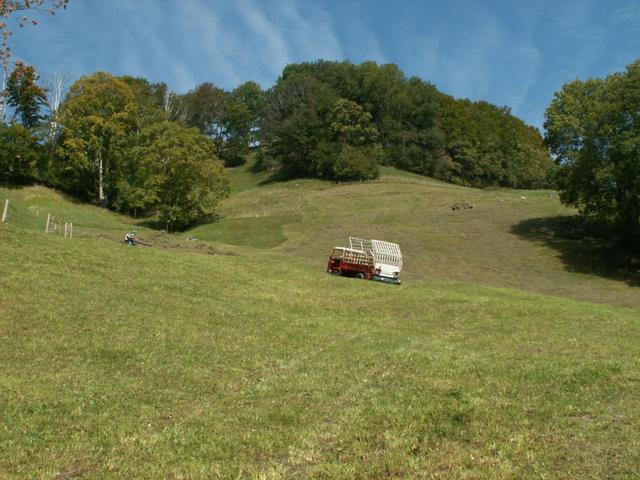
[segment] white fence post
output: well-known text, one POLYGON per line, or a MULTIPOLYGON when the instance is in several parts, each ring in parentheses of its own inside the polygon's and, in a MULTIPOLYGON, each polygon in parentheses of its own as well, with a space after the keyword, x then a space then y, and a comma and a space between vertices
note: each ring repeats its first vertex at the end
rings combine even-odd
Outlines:
POLYGON ((6 221, 7 214, 8 212, 9 200, 8 197, 5 201, 2 217, 1 223, 5 223, 6 221))

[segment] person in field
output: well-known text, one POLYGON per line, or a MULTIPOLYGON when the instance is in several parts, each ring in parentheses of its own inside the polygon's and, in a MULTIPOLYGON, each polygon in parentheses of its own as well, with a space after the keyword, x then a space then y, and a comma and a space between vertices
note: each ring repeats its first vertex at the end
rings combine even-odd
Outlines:
POLYGON ((124 238, 124 242, 128 244, 130 246, 135 246, 136 241, 135 237, 136 235, 136 231, 131 231, 126 234, 124 238))

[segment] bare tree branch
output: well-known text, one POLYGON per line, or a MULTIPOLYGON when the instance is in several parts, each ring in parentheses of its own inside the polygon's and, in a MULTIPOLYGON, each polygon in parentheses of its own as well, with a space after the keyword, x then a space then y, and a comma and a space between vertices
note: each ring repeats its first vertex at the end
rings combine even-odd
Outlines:
POLYGON ((0 0, 0 62, 6 67, 12 52, 9 43, 9 39, 14 34, 10 27, 12 23, 23 29, 26 25, 37 25, 38 21, 33 16, 34 14, 43 15, 54 15, 59 8, 66 9, 69 0, 0 0))
POLYGON ((71 75, 66 72, 56 72, 46 76, 42 82, 46 95, 46 102, 49 113, 49 123, 50 121, 49 138, 52 143, 58 132, 57 112, 68 90, 71 83, 71 75))

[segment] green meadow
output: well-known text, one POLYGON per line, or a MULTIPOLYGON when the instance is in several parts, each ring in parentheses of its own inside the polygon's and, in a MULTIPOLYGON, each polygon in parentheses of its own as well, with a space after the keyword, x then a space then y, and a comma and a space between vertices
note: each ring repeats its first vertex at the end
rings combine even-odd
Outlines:
POLYGON ((0 478, 68 479, 73 478, 269 479, 302 478, 638 478, 640 465, 640 285, 637 272, 622 270, 606 260, 597 241, 575 233, 573 211, 561 206, 554 191, 477 190, 459 187, 389 169, 375 182, 336 184, 311 179, 276 183, 244 166, 230 171, 233 194, 220 205, 215 221, 173 236, 144 227, 139 221, 84 204, 42 187, 0 188, 0 201, 10 197, 9 222, 0 226, 0 478), (343 244, 349 235, 399 242, 404 255, 403 286, 327 276, 324 268, 332 246, 343 244), (47 213, 74 225, 74 239, 43 233, 47 213), (119 240, 132 227, 154 247, 127 247, 119 240), (451 210, 460 201, 474 208, 451 210))

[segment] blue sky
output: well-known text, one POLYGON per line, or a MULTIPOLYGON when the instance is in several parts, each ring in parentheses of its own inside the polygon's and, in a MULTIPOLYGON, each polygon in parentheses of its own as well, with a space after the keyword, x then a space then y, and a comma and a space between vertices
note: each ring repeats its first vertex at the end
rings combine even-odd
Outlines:
POLYGON ((560 85, 575 78, 603 77, 640 58, 640 0, 483 1, 347 0, 70 0, 68 9, 53 17, 41 18, 39 26, 16 30, 12 42, 14 57, 36 66, 40 73, 66 72, 74 78, 97 71, 142 76, 153 82, 163 81, 180 94, 207 80, 229 90, 247 80, 255 80, 266 89, 273 84, 287 63, 321 59, 360 61, 369 60, 396 64, 409 76, 418 76, 453 96, 485 100, 512 108, 514 113, 532 125, 541 127, 545 108, 560 85))

